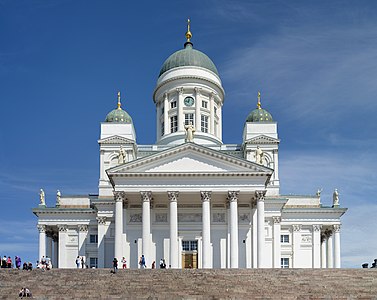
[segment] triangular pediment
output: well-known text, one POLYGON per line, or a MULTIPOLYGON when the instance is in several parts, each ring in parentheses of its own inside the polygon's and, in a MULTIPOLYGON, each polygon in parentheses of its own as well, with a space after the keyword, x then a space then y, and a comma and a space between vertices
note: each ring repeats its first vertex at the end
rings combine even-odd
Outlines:
POLYGON ((260 135, 249 139, 245 141, 245 144, 277 144, 281 141, 279 139, 273 138, 269 136, 265 135, 260 135))
POLYGON ((186 143, 137 160, 129 162, 111 169, 107 170, 109 176, 118 174, 131 173, 186 173, 196 174, 211 173, 215 174, 222 173, 262 173, 267 176, 272 174, 273 170, 246 160, 234 157, 212 149, 192 143, 186 143))
POLYGON ((135 144, 135 141, 133 141, 129 139, 116 135, 108 137, 98 140, 99 145, 100 144, 135 144))

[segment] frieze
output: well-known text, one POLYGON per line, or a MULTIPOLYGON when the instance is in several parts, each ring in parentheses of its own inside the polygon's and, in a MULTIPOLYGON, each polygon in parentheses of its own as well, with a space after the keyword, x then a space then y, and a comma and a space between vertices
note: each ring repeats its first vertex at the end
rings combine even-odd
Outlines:
POLYGON ((213 213, 212 215, 212 219, 214 223, 225 223, 225 213, 213 213))
POLYGON ((307 244, 311 244, 312 242, 312 235, 306 234, 304 235, 302 235, 301 239, 301 243, 307 244))
POLYGON ((242 223, 249 223, 250 221, 250 214, 246 213, 242 213, 238 215, 239 219, 239 222, 242 223))
POLYGON ((158 223, 167 223, 167 213, 156 213, 155 216, 155 222, 158 223))
POLYGON ((130 214, 129 224, 130 223, 141 223, 142 221, 142 213, 133 213, 135 214, 130 214))
POLYGON ((200 213, 178 213, 178 222, 202 222, 202 214, 200 213))

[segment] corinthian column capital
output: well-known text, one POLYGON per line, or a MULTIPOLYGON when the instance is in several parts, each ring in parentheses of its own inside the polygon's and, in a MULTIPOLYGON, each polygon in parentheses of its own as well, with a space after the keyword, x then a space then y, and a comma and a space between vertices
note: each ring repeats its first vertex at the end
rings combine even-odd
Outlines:
POLYGON ((265 200, 266 190, 258 190, 256 191, 255 192, 255 197, 257 201, 263 201, 265 200))
POLYGON ((337 225, 333 225, 333 231, 336 232, 340 232, 340 229, 341 225, 339 224, 335 224, 337 225))
POLYGON ((140 194, 141 194, 141 198, 142 202, 150 202, 152 199, 152 192, 150 191, 141 191, 140 194))
POLYGON ((228 195, 227 198, 229 202, 237 202, 238 200, 239 191, 228 191, 228 195))
POLYGON ((168 198, 170 202, 177 202, 178 200, 179 192, 177 191, 170 191, 166 192, 168 193, 168 198))
POLYGON ((44 225, 38 224, 37 227, 39 232, 41 233, 46 232, 46 225, 44 225))
POLYGON ((199 192, 201 193, 201 198, 202 202, 210 202, 211 198, 211 192, 209 191, 203 191, 199 192))
POLYGON ((126 193, 123 191, 114 191, 114 198, 115 202, 125 202, 127 198, 126 197, 126 193))

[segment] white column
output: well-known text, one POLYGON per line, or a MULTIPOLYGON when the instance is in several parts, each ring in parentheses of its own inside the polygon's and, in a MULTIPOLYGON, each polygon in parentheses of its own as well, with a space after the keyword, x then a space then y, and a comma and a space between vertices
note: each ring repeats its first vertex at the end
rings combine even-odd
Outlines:
POLYGON ((238 196, 239 192, 237 191, 229 191, 228 193, 228 197, 230 209, 230 264, 231 268, 238 268, 239 264, 239 258, 238 235, 238 196))
POLYGON ((334 267, 337 268, 341 268, 340 249, 340 225, 333 225, 334 239, 334 267))
POLYGON ((230 207, 229 203, 226 203, 227 213, 227 251, 227 268, 231 268, 231 227, 230 223, 231 218, 230 211, 230 207))
POLYGON ((58 241, 58 234, 54 234, 53 237, 53 253, 52 262, 53 268, 57 268, 58 266, 58 259, 59 255, 58 248, 59 248, 58 241))
POLYGON ((84 261, 86 264, 86 243, 88 231, 88 225, 84 224, 82 224, 78 226, 78 234, 79 238, 78 242, 79 252, 78 251, 79 256, 84 257, 84 261))
POLYGON ((214 134, 214 118, 215 120, 214 113, 214 95, 215 94, 211 93, 209 98, 210 110, 210 115, 209 133, 214 134))
POLYGON ((252 209, 251 213, 252 217, 252 268, 257 268, 257 248, 257 208, 257 204, 255 199, 252 203, 252 209))
POLYGON ((178 219, 177 204, 179 193, 180 192, 174 191, 168 191, 168 198, 170 202, 170 262, 171 268, 178 268, 179 266, 179 259, 178 252, 179 254, 178 233, 178 219))
POLYGON ((265 222, 264 201, 264 197, 266 193, 266 191, 256 191, 255 194, 257 202, 257 268, 261 268, 265 267, 264 263, 265 241, 265 222))
POLYGON ((42 260, 41 259, 43 256, 46 257, 46 226, 44 225, 38 224, 37 227, 39 231, 39 256, 38 260, 42 260))
POLYGON ((125 192, 114 192, 115 208, 115 243, 114 247, 115 252, 114 255, 118 260, 118 262, 120 262, 123 256, 123 203, 126 199, 126 197, 125 192))
POLYGON ((164 135, 168 134, 169 132, 169 120, 168 116, 169 106, 168 99, 168 95, 166 92, 164 95, 164 135))
MULTIPOLYGON (((105 266, 105 244, 106 224, 106 220, 107 220, 106 216, 99 216, 98 218, 97 216, 98 226, 98 243, 97 247, 98 259, 98 268, 104 268, 105 266)), ((106 266, 109 267, 111 266, 106 266)))
POLYGON ((202 208, 202 268, 211 268, 211 256, 210 233, 210 208, 211 192, 207 191, 203 192, 201 192, 202 208))
POLYGON ((184 122, 183 105, 184 105, 183 100, 183 88, 177 88, 177 99, 178 97, 177 105, 177 110, 178 112, 177 117, 178 127, 178 131, 184 131, 184 122))
POLYGON ((313 225, 312 238, 312 267, 315 268, 320 268, 321 266, 321 228, 322 226, 318 224, 314 224, 316 225, 313 225))
POLYGON ((334 267, 333 262, 333 232, 329 231, 328 235, 327 248, 327 266, 328 268, 332 268, 334 267))
POLYGON ((298 268, 300 267, 299 263, 300 251, 301 231, 301 224, 294 224, 296 225, 292 225, 293 231, 293 268, 298 268))
POLYGON ((163 102, 157 102, 156 105, 156 136, 157 140, 159 140, 161 136, 161 109, 163 105, 163 102))
POLYGON ((66 253, 66 243, 67 229, 67 225, 61 224, 62 225, 58 225, 59 235, 59 250, 58 264, 58 268, 67 268, 66 253))
POLYGON ((150 216, 150 208, 151 204, 152 194, 150 191, 142 191, 141 193, 142 207, 142 254, 143 254, 145 258, 146 264, 150 265, 152 264, 151 257, 151 242, 150 238, 151 238, 150 216))
POLYGON ((201 117, 200 113, 201 103, 200 90, 199 88, 195 88, 195 125, 196 132, 199 132, 201 129, 201 117))
POLYGON ((281 221, 281 217, 279 216, 275 216, 277 217, 273 217, 273 266, 275 268, 281 268, 281 221))
POLYGON ((218 137, 221 141, 222 139, 222 107, 221 102, 218 107, 218 118, 219 116, 218 123, 219 121, 218 126, 218 137))
POLYGON ((327 268, 327 237, 323 232, 321 235, 321 242, 322 240, 321 247, 321 268, 327 268))

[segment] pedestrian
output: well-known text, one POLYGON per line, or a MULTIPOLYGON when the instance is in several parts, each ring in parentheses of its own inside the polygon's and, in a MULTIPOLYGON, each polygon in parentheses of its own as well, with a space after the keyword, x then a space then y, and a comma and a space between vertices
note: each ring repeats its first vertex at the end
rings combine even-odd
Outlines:
POLYGON ((141 258, 141 268, 146 268, 146 264, 144 255, 142 255, 141 258))
POLYGON ((15 258, 16 268, 19 269, 20 269, 21 265, 21 258, 17 256, 15 258))
POLYGON ((76 267, 79 268, 80 268, 80 265, 81 261, 80 256, 77 256, 75 263, 76 263, 76 267))
POLYGON ((115 274, 118 268, 118 261, 116 257, 114 257, 113 262, 113 273, 115 274))
POLYGON ((123 257, 121 263, 122 261, 122 268, 125 269, 127 268, 127 263, 126 265, 127 262, 125 258, 126 257, 123 257))
POLYGON ((155 261, 153 261, 151 267, 153 269, 155 269, 155 261))
POLYGON ((85 263, 83 255, 81 258, 81 267, 84 268, 85 268, 85 263))
POLYGON ((7 259, 5 255, 4 256, 1 261, 1 268, 6 268, 7 266, 7 259))
POLYGON ((7 268, 12 268, 12 260, 10 256, 8 256, 7 261, 7 268))

